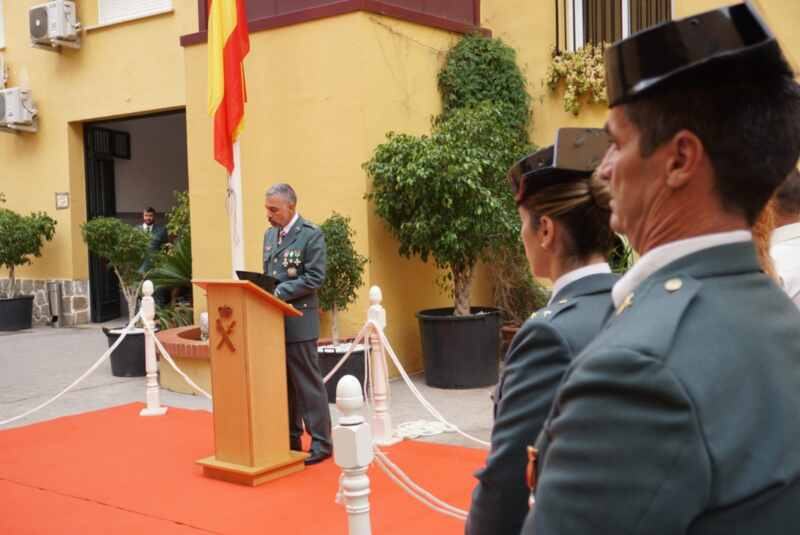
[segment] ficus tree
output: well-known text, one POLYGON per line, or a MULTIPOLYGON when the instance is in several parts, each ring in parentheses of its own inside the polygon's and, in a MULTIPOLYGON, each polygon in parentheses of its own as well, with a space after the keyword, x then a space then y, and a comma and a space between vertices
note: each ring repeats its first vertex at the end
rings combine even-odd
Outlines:
POLYGON ((363 276, 367 258, 356 251, 353 241, 354 232, 350 225, 350 218, 334 212, 320 226, 325 239, 327 255, 326 275, 325 280, 318 292, 321 308, 331 312, 332 340, 335 347, 339 342, 339 334, 337 312, 346 310, 357 298, 357 291, 363 284, 363 276))
POLYGON ((136 301, 147 273, 141 269, 150 256, 149 246, 151 237, 144 231, 111 217, 98 217, 83 224, 81 228, 83 238, 87 245, 90 252, 107 261, 109 268, 113 270, 120 284, 121 289, 128 306, 129 318, 133 318, 136 313, 136 301))
POLYGON ((9 209, 0 208, 0 265, 8 269, 9 275, 9 283, 6 293, 6 298, 14 298, 17 294, 17 287, 15 270, 19 266, 31 263, 33 257, 40 257, 44 242, 52 240, 57 222, 44 212, 38 212, 23 216, 9 209))
POLYGON ((386 223, 400 244, 399 253, 407 257, 417 255, 425 262, 430 256, 445 275, 438 281, 442 287, 453 292, 455 315, 470 315, 470 291, 476 265, 479 259, 491 264, 495 248, 507 243, 517 227, 518 220, 505 177, 508 168, 529 148, 516 130, 507 127, 502 108, 486 100, 477 106, 453 110, 444 119, 437 121, 430 136, 415 137, 411 135, 388 133, 386 143, 379 145, 365 168, 373 183, 373 190, 367 195, 374 203, 376 212, 386 223))
POLYGON ((430 256, 443 273, 437 282, 453 294, 455 315, 470 314, 470 290, 477 261, 482 260, 490 266, 511 249, 516 250, 520 223, 505 176, 510 165, 533 149, 528 142, 528 128, 530 121, 530 97, 527 92, 525 79, 516 63, 515 51, 501 41, 475 34, 465 36, 449 51, 438 77, 438 86, 443 100, 443 112, 432 121, 432 134, 419 137, 389 132, 385 143, 378 146, 364 168, 373 181, 373 190, 366 196, 372 200, 376 211, 400 243, 399 252, 406 257, 417 255, 425 262, 430 256))

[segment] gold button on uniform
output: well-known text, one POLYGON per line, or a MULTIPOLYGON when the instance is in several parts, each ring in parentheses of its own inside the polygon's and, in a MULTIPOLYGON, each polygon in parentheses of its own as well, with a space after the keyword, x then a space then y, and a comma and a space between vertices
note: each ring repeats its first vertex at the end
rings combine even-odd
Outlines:
POLYGON ((677 278, 673 278, 665 281, 664 288, 669 292, 673 292, 677 291, 681 288, 683 284, 681 279, 677 278))
POLYGON ((627 295, 623 301, 617 309, 616 314, 618 316, 633 304, 634 294, 632 293, 627 295))

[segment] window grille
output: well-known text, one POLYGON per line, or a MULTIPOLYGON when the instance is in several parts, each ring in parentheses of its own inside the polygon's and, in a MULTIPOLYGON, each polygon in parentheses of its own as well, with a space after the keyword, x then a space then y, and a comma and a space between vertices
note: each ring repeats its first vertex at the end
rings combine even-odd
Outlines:
POLYGON ((103 25, 132 20, 166 12, 172 10, 172 0, 98 0, 98 21, 99 25, 103 25))

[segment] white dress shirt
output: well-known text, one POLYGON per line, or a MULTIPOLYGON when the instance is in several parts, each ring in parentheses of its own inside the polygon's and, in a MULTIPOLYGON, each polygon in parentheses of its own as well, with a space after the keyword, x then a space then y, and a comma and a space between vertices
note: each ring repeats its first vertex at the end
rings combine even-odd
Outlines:
POLYGON ((602 262, 598 263, 592 264, 568 272, 560 276, 553 285, 551 297, 547 305, 550 306, 557 295, 562 289, 571 283, 590 275, 599 274, 606 274, 611 273, 611 268, 607 262, 602 262))
POLYGON ((636 263, 614 286, 612 290, 612 297, 615 307, 619 307, 626 297, 632 292, 645 280, 652 274, 676 260, 702 250, 722 245, 753 240, 751 231, 737 230, 727 232, 715 233, 671 242, 652 249, 642 256, 636 263))
POLYGON ((781 279, 782 286, 794 303, 800 307, 800 222, 779 227, 772 232, 770 254, 775 264, 776 270, 781 279))

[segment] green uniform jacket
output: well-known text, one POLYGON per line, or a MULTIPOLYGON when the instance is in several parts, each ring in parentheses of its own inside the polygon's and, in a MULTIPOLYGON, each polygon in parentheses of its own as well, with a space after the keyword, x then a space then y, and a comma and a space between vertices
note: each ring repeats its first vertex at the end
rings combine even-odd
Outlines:
POLYGON ((510 533, 518 534, 528 511, 529 490, 524 477, 527 461, 526 446, 534 442, 544 423, 564 373, 575 356, 595 338, 613 309, 610 291, 619 276, 611 274, 595 274, 577 280, 564 287, 553 299, 551 305, 538 311, 525 322, 513 339, 506 355, 503 373, 495 393, 495 419, 492 431, 491 450, 485 467, 476 473, 479 482, 473 492, 466 531, 470 535, 490 535, 510 533))
POLYGON ((800 312, 759 267, 753 245, 749 242, 713 247, 678 259, 649 277, 635 291, 629 305, 618 308, 601 334, 576 358, 568 370, 537 444, 539 455, 536 502, 526 518, 523 534, 730 534, 797 534, 800 502, 800 312))
POLYGON ((326 266, 326 248, 322 231, 314 224, 299 217, 279 246, 277 245, 279 229, 273 227, 266 230, 263 245, 263 265, 264 273, 280 281, 275 290, 275 296, 291 304, 304 314, 300 317, 285 317, 285 335, 287 343, 313 340, 319 338, 319 304, 317 293, 325 278, 326 266))

